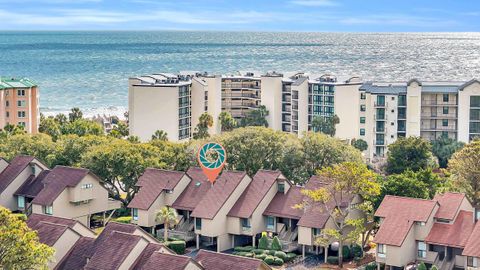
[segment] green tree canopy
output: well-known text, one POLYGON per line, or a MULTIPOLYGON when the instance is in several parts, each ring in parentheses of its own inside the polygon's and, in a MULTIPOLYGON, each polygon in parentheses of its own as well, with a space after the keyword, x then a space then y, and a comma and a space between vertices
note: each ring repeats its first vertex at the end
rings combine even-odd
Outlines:
POLYGON ((225 111, 224 111, 220 113, 218 119, 221 126, 222 133, 223 132, 230 131, 234 129, 237 125, 237 123, 236 121, 229 112, 225 111))
POLYGON ((266 118, 269 114, 269 112, 266 107, 266 106, 262 105, 257 108, 249 112, 241 121, 241 126, 245 127, 248 126, 261 126, 268 127, 268 122, 266 118))
POLYGON ((477 139, 464 146, 460 151, 456 152, 450 160, 448 166, 453 175, 452 181, 454 186, 465 193, 472 202, 473 206, 480 207, 480 140, 477 139))
POLYGON ((20 135, 15 135, 11 136, 8 140, 0 140, 0 156, 10 160, 19 155, 29 155, 37 157, 40 160, 47 163, 49 165, 48 161, 51 159, 55 149, 55 145, 52 140, 51 137, 45 134, 37 134, 33 135, 29 134, 22 134, 20 135))
POLYGON ((199 117, 199 122, 197 125, 193 134, 193 138, 196 139, 204 139, 210 137, 209 132, 208 134, 208 129, 213 126, 213 117, 206 112, 199 117))
POLYGON ((40 243, 36 232, 31 230, 24 221, 17 216, 13 214, 7 209, 0 206, 0 269, 7 269, 17 270, 26 269, 48 269, 48 263, 53 259, 54 249, 44 244, 40 243))
POLYGON ((446 168, 448 164, 449 159, 451 158, 453 154, 462 148, 465 144, 462 142, 457 141, 446 136, 442 136, 442 137, 432 142, 432 151, 433 155, 437 157, 439 162, 439 166, 442 168, 446 168))
POLYGON ((336 125, 340 123, 340 118, 336 115, 332 116, 334 117, 316 116, 312 119, 312 130, 315 132, 319 132, 332 136, 334 136, 336 132, 336 125))
POLYGON ((83 114, 81 110, 77 107, 73 108, 72 108, 70 113, 69 114, 69 121, 72 122, 76 121, 83 118, 83 114))
POLYGON ((165 131, 161 130, 156 130, 152 136, 152 140, 155 140, 168 141, 168 135, 165 131))
POLYGON ((387 172, 391 174, 397 173, 401 173, 407 170, 417 171, 423 169, 425 169, 431 166, 432 160, 431 146, 429 142, 422 138, 418 137, 408 137, 406 138, 400 137, 392 144, 388 145, 387 172))
POLYGON ((163 206, 156 214, 155 221, 159 223, 163 223, 164 225, 164 242, 168 242, 168 229, 169 229, 174 226, 173 225, 177 224, 177 220, 178 216, 176 211, 175 209, 168 206, 163 206))
POLYGON ((368 149, 368 144, 365 140, 361 139, 353 139, 351 145, 357 149, 362 152, 368 149))

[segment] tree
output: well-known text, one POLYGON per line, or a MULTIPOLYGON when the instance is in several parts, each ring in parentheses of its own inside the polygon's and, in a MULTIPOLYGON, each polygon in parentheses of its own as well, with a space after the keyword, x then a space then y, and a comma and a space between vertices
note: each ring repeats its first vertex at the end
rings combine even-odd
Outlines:
POLYGON ((1 139, 5 139, 11 136, 24 134, 26 133, 23 126, 14 125, 10 124, 6 124, 3 129, 4 130, 0 129, 0 137, 1 139))
POLYGON ((431 161, 433 157, 431 150, 431 146, 429 142, 422 138, 418 137, 410 137, 404 138, 400 137, 402 138, 398 138, 396 142, 388 146, 387 172, 391 174, 396 173, 401 173, 409 169, 413 171, 417 171, 421 169, 425 169, 431 166, 431 161))
POLYGON ((80 136, 72 134, 61 136, 55 143, 55 149, 49 161, 50 166, 53 167, 57 165, 70 166, 78 166, 84 154, 89 152, 89 149, 92 147, 102 145, 107 145, 110 143, 110 139, 104 136, 96 136, 92 135, 80 136))
POLYGON ((448 137, 449 136, 442 136, 442 137, 432 142, 432 154, 438 158, 439 166, 442 168, 446 168, 448 164, 449 159, 451 158, 453 154, 462 148, 465 144, 462 142, 457 141, 448 137))
POLYGON ((336 132, 336 125, 340 123, 340 118, 336 115, 332 116, 334 117, 316 116, 312 119, 312 128, 314 132, 319 132, 332 136, 334 136, 336 132))
POLYGON ((236 121, 229 112, 225 111, 224 111, 220 113, 218 119, 220 123, 221 127, 221 131, 224 132, 233 130, 237 125, 237 123, 236 121))
POLYGON ((54 117, 45 117, 41 115, 39 127, 39 132, 47 134, 52 137, 53 140, 56 140, 61 134, 60 124, 56 121, 54 117))
POLYGON ((157 130, 157 132, 156 130, 152 136, 152 140, 155 140, 168 141, 168 135, 165 131, 161 130, 157 130))
POLYGON ((157 212, 156 216, 155 221, 159 223, 164 223, 164 242, 168 242, 168 229, 172 227, 173 227, 173 225, 177 224, 177 214, 176 210, 168 206, 164 206, 157 212))
POLYGON ((31 230, 24 221, 17 216, 13 214, 7 209, 0 206, 0 269, 48 269, 48 263, 53 259, 54 249, 44 244, 40 243, 36 232, 31 230))
POLYGON ((83 118, 83 114, 81 110, 77 107, 73 108, 72 108, 70 113, 69 114, 69 121, 71 122, 75 122, 75 121, 83 118))
POLYGON ((475 139, 453 155, 448 164, 448 166, 453 175, 452 179, 453 185, 463 192, 465 192, 468 198, 471 200, 474 207, 480 207, 480 140, 475 139))
POLYGON ((418 265, 418 268, 416 269, 421 270, 427 270, 428 269, 425 264, 426 263, 422 262, 418 265))
POLYGON ((368 149, 368 144, 365 140, 361 139, 353 139, 351 145, 357 149, 362 152, 368 149))
POLYGON ((296 206, 299 208, 304 208, 322 212, 327 213, 333 222, 335 228, 325 228, 322 235, 315 239, 315 245, 325 246, 334 241, 339 242, 338 263, 341 268, 343 265, 343 246, 348 241, 354 242, 358 241, 360 235, 365 229, 366 218, 351 218, 356 215, 349 215, 354 211, 372 211, 373 208, 369 200, 380 193, 380 185, 376 182, 377 176, 363 164, 350 162, 342 163, 321 169, 318 174, 325 182, 325 186, 312 190, 303 188, 302 192, 306 197, 303 203, 296 206), (356 196, 362 197, 359 204, 352 206, 350 200, 356 196), (350 205, 345 207, 346 201, 350 205))
POLYGON ((77 120, 67 123, 61 127, 62 134, 75 134, 79 136, 94 135, 103 135, 104 133, 102 126, 98 123, 97 122, 85 119, 77 119, 77 120))
POLYGON ((67 116, 65 114, 61 113, 59 114, 57 114, 54 118, 56 122, 60 125, 63 125, 67 123, 68 121, 67 116))
POLYGON ((118 124, 113 127, 112 132, 115 131, 115 133, 117 133, 120 138, 124 138, 129 136, 129 128, 125 123, 119 122, 118 124))
POLYGON ((50 166, 49 160, 51 160, 55 151, 55 145, 50 136, 41 133, 33 135, 29 134, 14 135, 5 140, 0 140, 0 156, 6 159, 10 160, 19 155, 29 155, 34 156, 40 160, 45 162, 50 166))
POLYGON ((262 105, 257 108, 251 111, 243 118, 241 122, 241 126, 245 127, 248 126, 261 126, 268 127, 268 122, 266 118, 269 114, 269 112, 266 107, 266 106, 262 105))
POLYGON ((199 122, 197 125, 193 134, 193 138, 196 139, 204 139, 209 137, 208 129, 213 126, 213 117, 207 113, 205 111, 199 118, 199 122))

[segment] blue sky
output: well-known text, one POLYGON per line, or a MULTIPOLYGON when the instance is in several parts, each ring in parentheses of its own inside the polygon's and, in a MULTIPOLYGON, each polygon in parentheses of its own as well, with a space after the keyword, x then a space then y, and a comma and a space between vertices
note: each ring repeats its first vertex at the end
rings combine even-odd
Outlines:
POLYGON ((229 30, 268 31, 387 32, 413 32, 464 31, 473 32, 480 31, 480 0, 474 0, 361 0, 255 0, 228 1, 216 0, 0 0, 0 29, 5 30, 229 30))

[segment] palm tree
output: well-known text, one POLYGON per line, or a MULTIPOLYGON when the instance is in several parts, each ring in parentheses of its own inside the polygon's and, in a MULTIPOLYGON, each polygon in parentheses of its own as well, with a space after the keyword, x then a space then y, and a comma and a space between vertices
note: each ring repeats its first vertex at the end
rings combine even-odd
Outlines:
POLYGON ((155 221, 159 223, 163 222, 164 224, 164 241, 167 242, 168 240, 168 229, 177 223, 177 215, 176 210, 168 206, 165 206, 159 210, 156 214, 156 216, 155 221))

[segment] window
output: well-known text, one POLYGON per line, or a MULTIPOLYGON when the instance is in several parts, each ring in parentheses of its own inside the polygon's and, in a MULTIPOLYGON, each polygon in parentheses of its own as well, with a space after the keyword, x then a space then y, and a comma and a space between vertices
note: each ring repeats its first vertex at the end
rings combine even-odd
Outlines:
POLYGON ((6 107, 9 107, 9 101, 6 101, 6 107))
POLYGON ((319 228, 312 228, 312 235, 315 236, 315 237, 320 235, 321 231, 319 228))
POLYGON ((132 214, 133 220, 138 221, 138 209, 136 208, 132 208, 132 214))
POLYGON ((360 95, 361 100, 365 100, 366 98, 366 93, 365 92, 361 92, 360 95))
POLYGON ((25 208, 25 197, 23 196, 18 196, 17 201, 18 208, 25 208))
POLYGON ((360 117, 360 123, 364 124, 366 121, 366 117, 360 117))
POLYGON ((275 221, 274 217, 270 216, 267 216, 266 224, 267 228, 267 230, 273 231, 274 229, 275 221))
POLYGON ((19 118, 25 118, 26 116, 26 112, 24 111, 18 111, 18 113, 17 113, 19 118))
POLYGON ((470 99, 470 107, 475 107, 480 108, 480 96, 471 96, 470 99))
POLYGON ((424 242, 417 242, 418 251, 417 256, 420 258, 426 258, 426 243, 424 242))
POLYGON ((417 222, 419 221, 415 222, 415 223, 420 226, 424 226, 427 224, 424 222, 417 222))
POLYGON ((443 102, 449 102, 449 95, 447 94, 443 94, 443 102))
POLYGON ((166 190, 166 193, 169 194, 173 194, 174 190, 172 189, 168 189, 170 190, 166 190))
POLYGON ((81 189, 89 189, 93 188, 93 184, 89 183, 90 184, 82 184, 81 189))
POLYGON ((376 111, 376 115, 377 119, 383 120, 384 118, 385 120, 385 109, 383 108, 378 109, 376 111))
POLYGON ((449 108, 447 107, 443 107, 443 114, 448 114, 449 112, 449 108))
POLYGON ((398 106, 406 106, 406 95, 400 95, 398 98, 398 106))
POLYGON ((10 115, 8 111, 6 112, 6 116, 8 119, 9 115, 10 115))
POLYGON ((377 256, 383 258, 386 256, 386 246, 383 244, 378 244, 377 249, 377 256))
POLYGON ((472 257, 467 257, 467 266, 469 267, 473 267, 475 268, 479 266, 478 262, 478 258, 472 257))
POLYGON ((24 100, 18 100, 17 102, 17 106, 20 107, 25 107, 26 103, 26 101, 24 100))
POLYGON ((398 108, 398 119, 406 119, 406 108, 398 108))
POLYGON ((44 206, 44 214, 51 215, 53 214, 53 208, 50 204, 50 206, 44 206))
POLYGON ((21 89, 17 90, 17 96, 25 96, 25 91, 26 90, 21 89))
POLYGON ((395 124, 395 122, 391 122, 391 126, 394 126, 395 124))
POLYGON ((241 218, 242 229, 247 230, 251 228, 250 219, 248 218, 241 218))
POLYGON ((365 136, 365 129, 361 128, 363 129, 360 129, 360 134, 361 136, 365 136))
POLYGON ((285 182, 281 181, 283 182, 278 182, 277 186, 279 194, 280 193, 284 193, 285 191, 285 182))
POLYGON ((442 122, 442 126, 446 127, 447 125, 448 127, 448 120, 447 119, 443 119, 442 122))
POLYGON ((363 112, 367 111, 366 110, 366 105, 361 105, 360 107, 360 111, 363 112))
POLYGON ((26 127, 24 126, 26 126, 26 122, 18 122, 18 126, 26 127))
POLYGON ((202 226, 202 222, 201 218, 195 218, 195 224, 196 230, 201 230, 202 226))
POLYGON ((377 106, 385 106, 385 96, 381 95, 379 96, 377 96, 377 106))
POLYGON ((384 132, 385 130, 385 122, 383 121, 377 121, 376 124, 376 132, 384 132))

